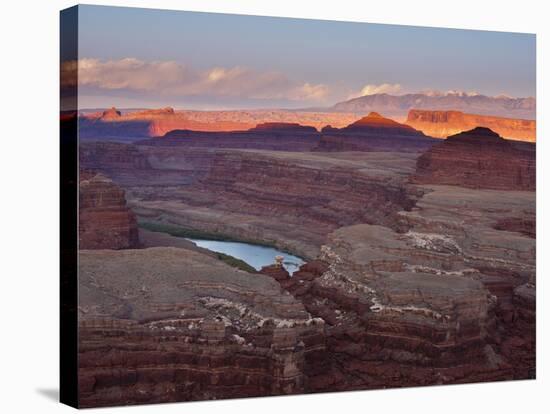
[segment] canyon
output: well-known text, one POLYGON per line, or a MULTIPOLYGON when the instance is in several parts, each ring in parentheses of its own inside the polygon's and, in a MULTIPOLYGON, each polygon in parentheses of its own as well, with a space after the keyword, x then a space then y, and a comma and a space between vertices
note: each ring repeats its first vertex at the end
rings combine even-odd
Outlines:
POLYGON ((174 130, 159 138, 147 138, 130 143, 86 140, 80 143, 80 168, 93 172, 105 190, 89 192, 92 207, 105 198, 136 217, 140 242, 121 250, 106 242, 80 250, 79 359, 82 406, 178 401, 535 378, 536 265, 535 144, 508 141, 486 128, 478 128, 441 140, 429 138, 417 130, 374 113, 346 126, 325 128, 320 132, 296 123, 269 123, 236 132, 174 130), (211 237, 273 246, 301 257, 307 262, 292 275, 275 263, 258 271, 242 271, 184 238, 199 233, 211 237))

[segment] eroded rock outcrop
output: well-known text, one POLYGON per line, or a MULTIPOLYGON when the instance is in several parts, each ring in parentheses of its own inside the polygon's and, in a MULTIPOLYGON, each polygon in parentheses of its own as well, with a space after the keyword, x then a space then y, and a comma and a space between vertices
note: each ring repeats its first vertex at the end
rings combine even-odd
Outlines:
POLYGON ((536 187, 536 162, 535 151, 518 149, 510 143, 488 128, 479 127, 468 131, 448 137, 444 142, 435 145, 418 159, 416 172, 412 179, 416 183, 455 185, 470 188, 484 188, 489 189, 534 191, 536 187))
POLYGON ((101 120, 106 121, 111 120, 118 119, 122 116, 120 111, 119 111, 114 107, 111 108, 104 111, 103 111, 100 117, 101 120))
POLYGON ((165 247, 134 250, 81 252, 79 266, 79 381, 81 407, 226 398, 301 393, 308 389, 308 366, 316 366, 324 352, 324 321, 311 317, 304 307, 269 277, 260 274, 252 275, 232 268, 206 255, 184 249, 165 247))
POLYGON ((161 137, 141 142, 140 145, 184 147, 259 149, 289 151, 310 151, 318 144, 320 135, 315 128, 292 123, 263 123, 245 131, 211 132, 205 132, 190 130, 174 130, 161 137))
POLYGON ((375 112, 371 112, 366 116, 347 126, 339 129, 328 126, 322 129, 322 136, 318 146, 314 149, 317 151, 418 151, 428 148, 432 145, 433 140, 427 137, 421 132, 416 130, 408 125, 399 123, 391 119, 386 118, 375 112))
POLYGON ((79 180, 79 249, 119 249, 134 248, 139 246, 138 232, 135 214, 126 206, 125 192, 104 175, 81 169, 79 180))
POLYGON ((500 230, 495 228, 504 213, 509 218, 531 216, 535 208, 534 194, 529 192, 485 191, 433 185, 410 212, 400 212, 402 227, 397 231, 382 226, 359 224, 340 228, 329 235, 318 259, 303 266, 288 279, 279 268, 272 266, 263 270, 301 301, 311 315, 324 319, 329 359, 324 369, 310 383, 314 389, 360 389, 392 386, 421 385, 524 378, 533 378, 535 374, 535 241, 517 229, 500 230))
MULTIPOLYGON (((396 172, 388 171, 382 172, 376 161, 369 163, 369 155, 351 156, 345 165, 336 157, 314 154, 254 151, 206 150, 194 149, 177 154, 173 151, 164 156, 169 157, 172 174, 178 167, 181 175, 187 169, 194 171, 193 175, 188 175, 189 184, 153 190, 146 182, 132 183, 132 194, 136 201, 131 203, 138 215, 149 221, 161 221, 176 226, 231 235, 235 238, 271 244, 294 252, 306 258, 315 258, 328 233, 341 226, 361 222, 392 224, 395 212, 413 207, 417 195, 415 189, 408 190, 403 187, 406 177, 396 172)), ((413 160, 403 159, 402 168, 415 165, 413 160)), ((390 156, 381 163, 387 165, 394 163, 395 159, 390 156)), ((170 180, 168 175, 161 175, 154 181, 170 180)), ((164 174, 163 169, 153 173, 164 174)))
POLYGON ((298 123, 271 122, 270 122, 265 122, 257 125, 253 128, 249 129, 249 131, 259 132, 263 131, 264 132, 301 133, 316 133, 317 131, 314 127, 301 125, 298 123))
MULTIPOLYGON (((517 294, 526 292, 525 298, 534 298, 536 279, 536 241, 520 228, 503 228, 499 226, 504 216, 509 221, 534 220, 536 205, 534 192, 520 191, 491 191, 442 186, 431 186, 431 192, 427 192, 413 211, 401 213, 409 231, 419 234, 439 234, 444 236, 450 248, 454 245, 457 253, 451 256, 469 270, 461 273, 479 280, 494 297, 495 329, 490 330, 488 339, 494 350, 511 368, 510 378, 533 378, 535 374, 535 318, 523 317, 528 315, 535 316, 528 310, 534 308, 534 300, 523 302, 517 294), (527 287, 524 292, 520 286, 527 287)), ((446 264, 442 270, 455 270, 446 264)), ((433 260, 430 267, 439 262, 433 260)))
POLYGON ((440 111, 411 109, 408 114, 406 124, 432 137, 445 138, 451 135, 457 134, 463 131, 467 131, 479 126, 489 128, 503 137, 516 140, 532 142, 536 142, 536 121, 532 120, 505 118, 485 115, 469 114, 458 111, 440 111))

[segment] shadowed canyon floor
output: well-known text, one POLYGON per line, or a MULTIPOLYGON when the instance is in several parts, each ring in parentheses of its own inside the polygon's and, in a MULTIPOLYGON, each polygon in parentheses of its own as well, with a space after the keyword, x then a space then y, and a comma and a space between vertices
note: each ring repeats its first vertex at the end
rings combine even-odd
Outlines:
MULTIPOLYGON (((463 156, 461 142, 438 148, 420 133, 392 123, 399 140, 421 140, 404 151, 309 151, 273 150, 269 148, 212 148, 182 144, 176 139, 159 145, 148 141, 135 143, 87 142, 80 144, 80 167, 103 174, 124 191, 127 204, 140 222, 140 249, 80 251, 80 384, 83 406, 221 398, 529 378, 535 377, 535 191, 489 173, 475 189, 450 160, 455 149, 463 156), (283 268, 273 265, 252 274, 228 265, 211 253, 176 235, 201 235, 272 245, 308 260, 291 278, 283 268)), ((483 162, 464 168, 484 168, 503 155, 499 140, 495 145, 481 145, 483 162)), ((520 168, 534 169, 534 147, 520 154, 520 168)), ((340 144, 349 135, 357 143, 361 133, 330 132, 340 144)), ((393 139, 377 131, 371 142, 393 139)), ((515 158, 517 150, 504 148, 506 155, 515 158)))

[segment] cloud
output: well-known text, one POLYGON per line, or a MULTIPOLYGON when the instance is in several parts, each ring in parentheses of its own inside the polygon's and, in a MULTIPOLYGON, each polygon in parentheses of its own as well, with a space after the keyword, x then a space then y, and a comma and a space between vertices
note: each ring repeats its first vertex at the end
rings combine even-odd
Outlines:
POLYGON ((401 85, 396 83, 394 84, 386 83, 381 84, 367 84, 358 92, 353 93, 349 95, 348 99, 350 99, 368 95, 387 93, 388 94, 395 94, 399 93, 402 89, 401 85))
POLYGON ((395 94, 401 91, 402 88, 400 84, 393 84, 386 83, 378 85, 371 84, 365 85, 361 91, 361 96, 385 93, 391 94, 395 94))
POLYGON ((480 95, 480 93, 476 91, 466 91, 454 89, 443 92, 439 90, 429 89, 427 90, 423 90, 418 93, 423 94, 432 97, 454 96, 463 97, 471 97, 480 95))
POLYGON ((197 96, 230 97, 256 99, 285 99, 295 101, 323 101, 328 93, 328 86, 321 84, 299 83, 276 71, 258 71, 245 67, 237 66, 228 68, 224 67, 215 67, 203 70, 197 70, 189 66, 172 61, 152 61, 148 62, 133 58, 127 58, 116 60, 104 60, 84 58, 78 61, 64 62, 62 68, 64 81, 62 87, 76 84, 76 73, 78 69, 78 82, 81 87, 103 90, 140 92, 157 96, 197 96))
POLYGON ((327 96, 329 92, 329 89, 326 85, 320 84, 315 85, 315 84, 306 83, 296 88, 290 92, 291 99, 298 100, 324 100, 327 96))

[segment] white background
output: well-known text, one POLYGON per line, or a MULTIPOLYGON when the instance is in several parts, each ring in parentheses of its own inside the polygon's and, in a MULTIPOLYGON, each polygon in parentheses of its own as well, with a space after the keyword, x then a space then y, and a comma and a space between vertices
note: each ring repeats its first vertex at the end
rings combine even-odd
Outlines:
MULTIPOLYGON (((28 1, 22 0, 4 0, 0 6, 0 60, 1 64, 0 115, 0 284, 1 325, 0 330, 0 406, 3 413, 33 413, 68 412, 72 409, 58 403, 58 249, 59 239, 58 162, 58 40, 59 10, 75 3, 59 0, 28 1)), ((538 349, 537 380, 516 382, 329 394, 294 397, 284 397, 117 408, 117 412, 147 413, 170 412, 208 413, 231 412, 279 413, 310 412, 330 413, 351 411, 378 413, 410 412, 435 413, 534 413, 549 409, 548 329, 542 329, 547 323, 549 291, 544 279, 548 276, 548 206, 548 167, 541 161, 549 157, 548 114, 548 73, 549 11, 545 9, 545 1, 396 0, 358 1, 336 0, 331 2, 295 0, 168 1, 106 1, 88 3, 281 16, 510 31, 535 32, 537 37, 538 216, 537 221, 538 245, 538 349)), ((106 408, 99 412, 108 413, 116 409, 106 408)))

